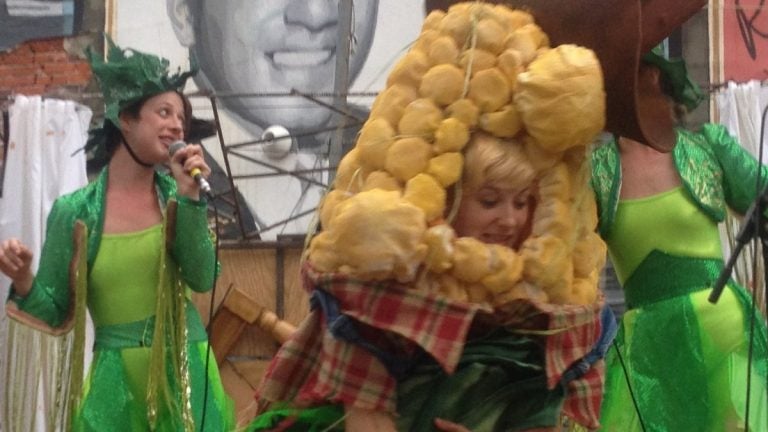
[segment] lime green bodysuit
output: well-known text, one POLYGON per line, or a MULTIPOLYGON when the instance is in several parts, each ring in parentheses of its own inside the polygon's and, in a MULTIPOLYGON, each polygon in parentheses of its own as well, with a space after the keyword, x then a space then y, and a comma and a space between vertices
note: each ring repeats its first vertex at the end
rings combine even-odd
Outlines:
POLYGON ((593 178, 600 214, 600 228, 624 291, 628 310, 623 316, 617 338, 606 359, 606 379, 601 416, 602 431, 713 432, 745 430, 748 374, 751 378, 749 410, 749 430, 768 431, 768 414, 766 402, 766 370, 768 366, 768 338, 763 317, 758 313, 751 342, 750 325, 752 300, 742 287, 730 281, 716 305, 708 301, 709 294, 723 267, 720 238, 717 225, 724 217, 726 205, 743 213, 754 197, 754 179, 760 166, 719 126, 707 125, 701 134, 679 131, 673 159, 682 180, 682 186, 649 197, 620 201, 620 163, 615 143, 607 143, 593 153, 593 178), (750 341, 753 345, 750 365, 750 341))
POLYGON ((699 210, 686 194, 681 186, 669 191, 649 197, 620 201, 612 234, 606 241, 610 251, 612 262, 622 286, 648 255, 656 248, 673 255, 719 259, 723 257, 717 224, 699 210), (677 240, 682 238, 690 240, 683 242, 677 240))
MULTIPOLYGON (((115 413, 119 413, 128 431, 149 430, 146 401, 150 362, 150 348, 153 329, 162 239, 162 225, 157 225, 147 229, 123 234, 103 234, 99 251, 90 273, 88 303, 95 329, 95 353, 91 375, 88 382, 76 428, 95 430, 101 425, 114 424, 115 413), (111 408, 105 408, 104 404, 109 404, 111 408)), ((200 424, 206 380, 210 378, 206 424, 216 431, 232 420, 223 413, 228 413, 227 398, 222 388, 215 362, 210 362, 207 374, 205 370, 207 345, 205 330, 192 304, 187 303, 188 345, 192 391, 192 409, 196 425, 200 424)), ((179 422, 167 417, 167 412, 159 416, 157 429, 164 431, 178 430, 179 422)))

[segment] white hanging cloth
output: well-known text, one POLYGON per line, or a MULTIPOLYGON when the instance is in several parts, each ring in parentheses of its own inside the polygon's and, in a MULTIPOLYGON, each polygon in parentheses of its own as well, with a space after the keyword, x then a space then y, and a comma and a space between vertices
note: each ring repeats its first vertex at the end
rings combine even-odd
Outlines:
MULTIPOLYGON (((758 81, 754 80, 745 83, 729 82, 727 86, 716 95, 716 105, 719 122, 724 125, 735 139, 756 158, 760 158, 762 115, 768 104, 768 88, 758 81)), ((765 286, 762 282, 764 272, 762 268, 762 249, 754 247, 754 242, 750 242, 743 248, 734 268, 732 276, 744 286, 765 286), (757 272, 753 275, 753 261, 756 257, 758 265, 757 272)), ((728 259, 731 255, 731 245, 735 240, 741 226, 742 221, 729 216, 726 224, 721 225, 721 236, 723 243, 724 256, 728 259)), ((764 305, 765 292, 756 292, 756 301, 758 305, 764 305)), ((768 147, 764 147, 762 154, 762 164, 768 163, 768 147)), ((768 134, 762 138, 762 146, 768 146, 768 134)))
MULTIPOLYGON (((720 123, 724 125, 735 138, 757 158, 759 153, 761 123, 762 112, 768 104, 768 87, 763 86, 761 82, 754 80, 741 84, 729 82, 726 88, 717 94, 716 100, 720 123)), ((763 163, 768 162, 768 147, 763 152, 763 163)), ((768 141, 763 143, 768 146, 768 141)))
MULTIPOLYGON (((69 101, 17 95, 9 109, 9 136, 0 203, 0 239, 19 238, 34 254, 32 270, 36 272, 45 234, 47 216, 55 199, 87 184, 85 152, 79 151, 85 144, 92 113, 88 107, 69 101)), ((41 376, 38 370, 32 366, 24 379, 26 385, 42 389, 29 400, 5 400, 6 391, 0 391, 0 429, 7 431, 39 431, 50 430, 48 415, 52 403, 47 390, 52 382, 48 376, 41 376)), ((8 323, 4 308, 0 309, 0 389, 8 389, 5 371, 26 365, 8 365, 8 323)), ((48 339, 54 339, 45 335, 33 335, 27 342, 27 349, 43 363, 55 355, 52 350, 58 349, 48 339)), ((9 293, 10 280, 0 274, 0 298, 4 301, 9 293)))
MULTIPOLYGON (((17 237, 35 253, 33 271, 37 271, 37 262, 44 238, 46 219, 54 200, 87 184, 85 153, 81 149, 87 139, 87 131, 92 114, 89 108, 70 101, 51 99, 43 99, 39 96, 25 97, 18 94, 9 110, 9 140, 0 207, 0 238, 17 237)), ((6 298, 10 282, 3 276, 5 281, 0 289, 0 296, 6 298)))

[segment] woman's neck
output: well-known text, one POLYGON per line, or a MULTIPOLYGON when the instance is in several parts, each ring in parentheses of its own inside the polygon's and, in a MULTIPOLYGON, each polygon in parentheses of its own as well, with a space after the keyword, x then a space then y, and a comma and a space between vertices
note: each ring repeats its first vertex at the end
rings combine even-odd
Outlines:
POLYGON ((636 141, 622 137, 618 141, 621 158, 622 180, 620 198, 625 199, 632 199, 650 196, 673 189, 681 184, 681 180, 676 168, 672 152, 666 153, 660 152, 648 146, 636 141))
POLYGON ((162 214, 154 182, 154 169, 144 167, 138 164, 126 152, 116 152, 110 162, 106 198, 106 210, 104 224, 104 233, 120 233, 133 232, 153 226, 162 221, 162 214))
POLYGON ((139 190, 143 189, 148 191, 152 190, 154 179, 154 167, 146 167, 139 164, 127 153, 124 148, 118 148, 111 159, 109 165, 109 187, 117 187, 123 189, 139 190))
POLYGON ((125 180, 136 179, 151 179, 155 171, 155 166, 145 166, 135 161, 124 147, 121 146, 116 149, 109 162, 109 170, 110 176, 117 175, 125 180))

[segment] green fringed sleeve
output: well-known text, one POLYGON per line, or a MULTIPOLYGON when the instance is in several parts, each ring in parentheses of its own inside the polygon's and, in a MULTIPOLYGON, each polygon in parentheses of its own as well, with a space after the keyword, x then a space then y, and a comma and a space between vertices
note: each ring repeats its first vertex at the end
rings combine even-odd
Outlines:
POLYGON ((62 325, 68 314, 70 305, 70 292, 69 267, 73 251, 73 230, 76 212, 70 208, 70 201, 58 200, 54 203, 47 221, 47 230, 45 242, 40 258, 39 269, 34 280, 31 290, 27 296, 16 301, 19 309, 45 322, 52 327, 56 328, 62 325))
POLYGON ((722 125, 706 124, 702 129, 702 133, 706 138, 717 159, 722 167, 725 199, 730 208, 744 214, 756 197, 758 192, 764 190, 768 182, 768 170, 765 166, 761 167, 757 160, 732 137, 722 125), (761 183, 757 188, 757 175, 761 175, 761 183), (759 174, 759 170, 763 171, 759 174))
POLYGON ((204 292, 210 290, 218 273, 218 264, 215 260, 214 242, 208 226, 207 213, 207 204, 204 200, 194 201, 184 197, 178 197, 175 224, 175 237, 172 247, 172 253, 181 271, 182 278, 191 289, 198 292, 204 292))

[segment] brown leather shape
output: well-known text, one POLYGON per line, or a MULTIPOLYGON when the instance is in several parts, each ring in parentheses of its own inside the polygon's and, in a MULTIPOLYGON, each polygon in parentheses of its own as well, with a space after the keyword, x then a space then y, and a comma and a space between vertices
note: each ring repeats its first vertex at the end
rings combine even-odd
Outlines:
MULTIPOLYGON (((606 130, 614 134, 628 137, 665 152, 669 152, 674 144, 674 132, 667 121, 657 122, 671 112, 666 104, 652 104, 648 98, 641 104, 638 100, 638 70, 641 53, 649 51, 705 5, 707 0, 600 0, 488 0, 489 3, 501 4, 531 12, 538 25, 549 35, 552 45, 575 44, 592 49, 600 60, 603 72, 606 95, 606 130)), ((436 9, 446 10, 456 0, 426 0, 426 13, 436 9)))

